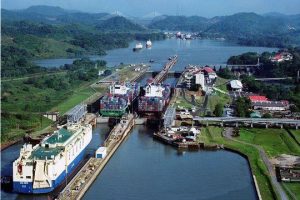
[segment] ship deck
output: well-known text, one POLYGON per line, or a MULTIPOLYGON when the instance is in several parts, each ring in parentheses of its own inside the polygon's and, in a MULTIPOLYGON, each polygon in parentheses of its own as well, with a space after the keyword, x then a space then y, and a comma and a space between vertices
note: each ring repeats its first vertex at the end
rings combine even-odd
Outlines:
POLYGON ((57 131, 59 132, 56 132, 43 142, 43 143, 48 144, 52 144, 63 143, 67 141, 73 134, 74 133, 72 133, 67 130, 63 128, 59 130, 57 131))
MULTIPOLYGON (((49 147, 46 145, 44 146, 46 147, 40 146, 33 151, 30 157, 30 158, 35 159, 42 160, 47 159, 51 159, 51 156, 57 156, 64 148, 63 146, 59 145, 55 147, 49 147)), ((52 135, 43 142, 45 144, 61 144, 65 143, 73 134, 73 133, 63 128, 59 130, 52 135)))
POLYGON ((62 153, 63 147, 48 148, 44 147, 39 147, 33 151, 30 157, 33 159, 41 160, 50 159, 51 159, 51 156, 57 156, 61 151, 62 153))

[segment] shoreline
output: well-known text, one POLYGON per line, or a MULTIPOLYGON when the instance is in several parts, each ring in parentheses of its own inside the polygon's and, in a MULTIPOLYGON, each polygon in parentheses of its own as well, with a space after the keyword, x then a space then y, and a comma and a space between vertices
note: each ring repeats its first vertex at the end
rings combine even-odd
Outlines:
POLYGON ((16 140, 8 142, 1 143, 1 147, 0 152, 1 152, 6 149, 22 141, 24 139, 20 139, 16 140))

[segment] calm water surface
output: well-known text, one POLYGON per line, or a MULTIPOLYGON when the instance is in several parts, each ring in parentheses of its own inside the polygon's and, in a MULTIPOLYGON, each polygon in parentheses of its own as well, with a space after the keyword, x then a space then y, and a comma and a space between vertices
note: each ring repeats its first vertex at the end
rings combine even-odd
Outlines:
MULTIPOLYGON (((101 174, 84 197, 84 199, 101 199, 105 200, 124 199, 229 199, 256 199, 256 194, 247 162, 244 158, 238 155, 227 151, 206 152, 191 152, 179 153, 174 149, 151 139, 152 130, 139 126, 133 130, 132 134, 121 146, 109 162, 101 174)), ((146 63, 151 59, 156 60, 151 69, 159 70, 166 61, 168 57, 175 54, 179 54, 179 62, 175 65, 174 70, 180 70, 188 64, 212 65, 225 63, 229 56, 251 51, 260 53, 266 51, 273 51, 277 49, 258 47, 249 47, 239 46, 225 41, 199 40, 185 41, 173 39, 169 39, 161 41, 154 41, 152 49, 144 49, 136 53, 131 52, 135 42, 131 43, 129 48, 119 49, 108 51, 108 55, 100 57, 98 56, 91 56, 92 59, 103 59, 107 61, 109 66, 114 66, 122 63, 146 63)), ((1 171, 2 175, 9 175, 12 171, 11 164, 18 157, 20 148, 23 144, 16 144, 3 151, 1 159, 1 171)), ((93 134, 93 139, 87 150, 87 153, 93 155, 98 146, 104 141, 105 137, 109 131, 108 127, 104 125, 98 125, 93 134)), ((37 61, 37 64, 48 67, 56 67, 68 63, 72 63, 73 59, 48 59, 37 61)), ((1 195, 2 199, 47 199, 46 195, 36 195, 38 196, 12 194, 1 191, 1 195)), ((176 84, 176 79, 170 78, 165 81, 171 84, 176 84)), ((146 78, 140 82, 146 81, 146 78)))
MULTIPOLYGON (((101 59, 106 60, 109 66, 114 66, 118 65, 122 62, 126 64, 135 63, 148 63, 151 58, 156 62, 151 64, 153 69, 157 70, 161 68, 162 64, 164 64, 171 55, 178 54, 179 58, 177 65, 175 65, 174 70, 178 70, 182 69, 189 64, 212 65, 224 64, 230 56, 239 54, 251 51, 261 53, 265 51, 273 51, 277 50, 273 48, 257 47, 250 47, 237 45, 226 41, 208 40, 191 40, 169 39, 159 41, 154 41, 151 49, 143 49, 137 52, 133 52, 132 49, 135 45, 137 41, 130 43, 129 48, 118 49, 107 51, 107 56, 88 56, 93 60, 101 59)), ((66 64, 71 64, 74 59, 63 59, 45 59, 36 61, 36 64, 47 67, 57 67, 66 64)))
POLYGON ((228 151, 212 151, 192 152, 178 153, 176 149, 153 140, 151 136, 152 131, 142 126, 137 126, 133 131, 127 140, 123 143, 93 184, 84 197, 84 199, 91 199, 114 200, 120 199, 141 200, 156 200, 165 199, 180 200, 185 199, 189 200, 202 199, 221 199, 230 200, 239 199, 248 200, 257 199, 247 161, 239 155, 228 151))

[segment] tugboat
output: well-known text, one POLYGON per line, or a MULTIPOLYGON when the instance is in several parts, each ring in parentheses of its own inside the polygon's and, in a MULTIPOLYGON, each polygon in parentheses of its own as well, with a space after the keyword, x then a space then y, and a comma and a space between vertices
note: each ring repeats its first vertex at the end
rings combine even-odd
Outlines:
POLYGON ((135 47, 134 46, 133 51, 137 51, 142 49, 143 47, 142 43, 137 43, 135 47))
POLYGON ((147 40, 146 44, 146 48, 151 48, 152 46, 152 42, 149 40, 147 40))

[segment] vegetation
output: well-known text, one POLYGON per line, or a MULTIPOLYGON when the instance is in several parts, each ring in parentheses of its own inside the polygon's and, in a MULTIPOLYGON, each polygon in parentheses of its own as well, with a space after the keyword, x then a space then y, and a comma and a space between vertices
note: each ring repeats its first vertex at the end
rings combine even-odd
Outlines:
POLYGON ((283 183, 281 184, 285 187, 284 188, 286 187, 290 190, 286 192, 288 193, 286 194, 289 194, 290 191, 295 195, 297 199, 300 199, 300 191, 299 193, 300 189, 300 184, 298 183, 283 183))
MULTIPOLYGON (((287 100, 296 105, 292 106, 292 111, 299 111, 300 105, 300 84, 296 82, 295 86, 290 87, 286 87, 284 84, 280 84, 274 85, 276 84, 270 84, 272 85, 263 82, 255 81, 253 76, 244 76, 240 78, 242 78, 242 82, 245 88, 249 91, 260 94, 266 95, 269 99, 276 100, 287 100)), ((292 84, 294 83, 290 84, 288 85, 294 85, 292 84)))
POLYGON ((220 103, 218 103, 215 107, 214 111, 214 115, 217 117, 219 117, 223 116, 223 109, 224 105, 220 103))
POLYGON ((298 142, 299 144, 300 142, 300 130, 289 130, 294 137, 298 142))
POLYGON ((215 109, 217 104, 219 104, 219 103, 223 105, 231 103, 229 102, 231 101, 229 96, 225 94, 221 93, 217 91, 216 90, 213 94, 208 96, 208 108, 212 113, 215 109))
POLYGON ((1 142, 7 141, 16 136, 17 135, 22 136, 26 132, 32 132, 43 127, 47 123, 50 121, 40 117, 42 112, 45 112, 51 110, 63 113, 92 94, 91 90, 86 87, 98 77, 98 70, 105 68, 106 61, 92 61, 84 58, 79 60, 75 60, 73 64, 62 67, 67 70, 65 73, 55 74, 51 76, 43 75, 39 77, 33 77, 22 80, 8 81, 2 83, 1 97, 2 107, 2 119, 1 134, 2 132, 1 142), (61 102, 66 102, 67 106, 62 106, 61 102), (56 110, 51 108, 58 106, 56 110), (72 100, 65 101, 70 98, 72 100))
POLYGON ((188 17, 182 16, 166 16, 153 20, 149 27, 164 30, 169 30, 176 31, 181 30, 186 31, 199 32, 199 36, 203 38, 224 38, 228 40, 234 41, 244 45, 259 46, 286 47, 290 45, 300 45, 299 28, 300 24, 299 23, 300 15, 286 16, 264 16, 253 13, 238 13, 233 15, 228 16, 216 17, 209 19, 197 16, 188 17), (287 29, 288 24, 289 25, 296 29, 287 29))
POLYGON ((250 100, 248 98, 244 97, 238 97, 236 101, 235 100, 236 108, 236 113, 238 117, 249 117, 251 112, 250 113, 251 104, 250 100))
POLYGON ((300 148, 296 142, 291 138, 286 130, 282 129, 271 129, 273 130, 265 129, 256 129, 252 128, 254 129, 241 129, 240 132, 240 137, 236 139, 249 143, 259 145, 264 148, 269 157, 274 157, 283 154, 300 155, 300 148))
POLYGON ((219 71, 217 73, 218 76, 224 79, 236 79, 236 77, 227 67, 223 68, 220 67, 219 71))
POLYGON ((290 61, 281 62, 279 63, 273 62, 272 63, 270 58, 275 55, 276 52, 265 52, 261 54, 261 55, 254 52, 250 52, 235 56, 231 56, 226 63, 231 64, 257 64, 258 58, 260 59, 260 64, 262 65, 260 69, 255 75, 259 77, 296 77, 298 69, 299 71, 300 69, 300 49, 297 47, 294 48, 288 48, 287 51, 292 54, 294 60, 290 61))
POLYGON ((105 25, 106 29, 101 30, 101 27, 91 26, 84 26, 81 24, 66 24, 60 25, 54 24, 50 24, 28 21, 15 21, 3 20, 1 26, 2 30, 1 63, 2 66, 1 77, 16 77, 21 75, 53 71, 54 69, 48 69, 37 66, 32 62, 35 59, 40 58, 63 57, 82 57, 88 54, 93 54, 104 55, 106 50, 117 48, 121 48, 128 47, 130 41, 137 39, 138 40, 145 40, 150 39, 155 40, 164 39, 164 33, 144 32, 138 32, 137 28, 125 25, 124 19, 121 18, 122 26, 116 26, 119 24, 119 20, 109 20, 105 25), (110 26, 114 28, 113 30, 110 30, 110 26))

